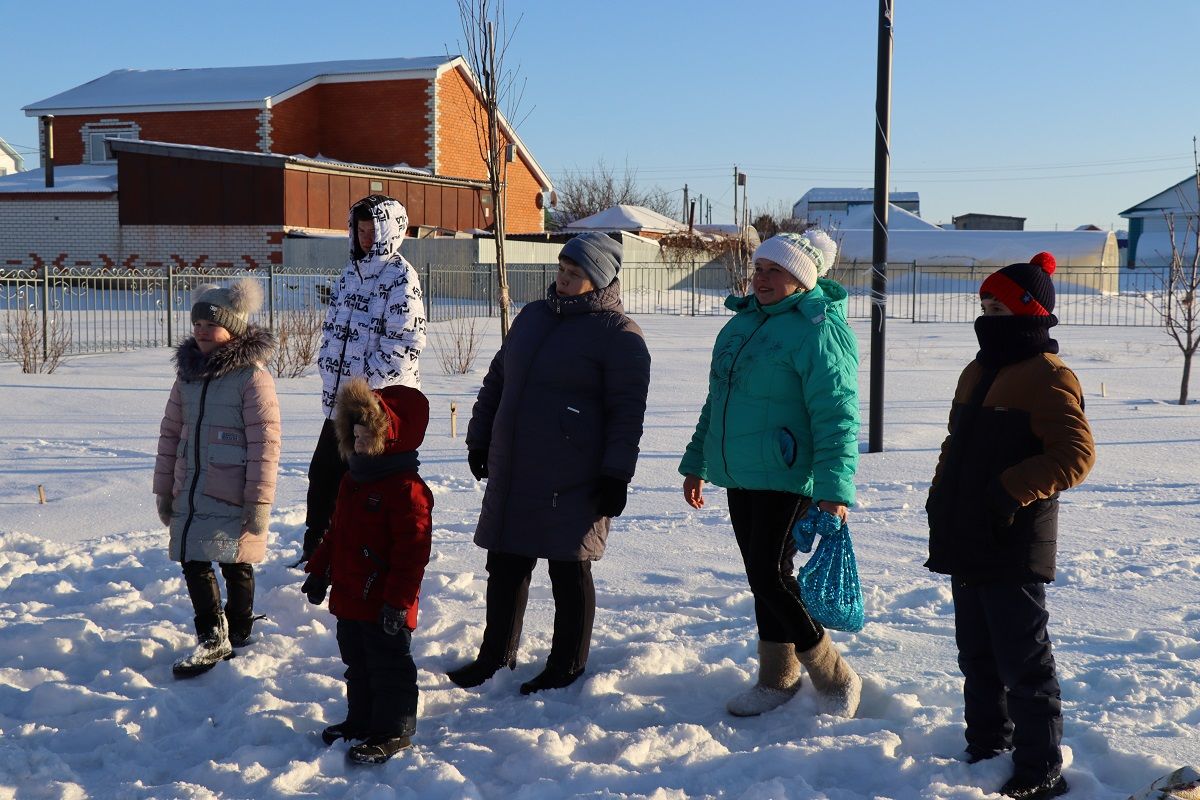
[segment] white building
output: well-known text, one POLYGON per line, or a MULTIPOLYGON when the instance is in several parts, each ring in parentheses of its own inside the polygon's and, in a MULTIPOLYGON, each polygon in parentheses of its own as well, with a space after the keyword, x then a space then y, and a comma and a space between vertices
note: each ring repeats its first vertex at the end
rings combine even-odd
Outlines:
POLYGON ((1126 266, 1165 266, 1170 262, 1171 243, 1167 217, 1173 218, 1176 243, 1186 261, 1195 251, 1195 230, 1200 221, 1197 211, 1200 207, 1195 175, 1190 175, 1185 179, 1119 214, 1129 220, 1128 244, 1126 266))

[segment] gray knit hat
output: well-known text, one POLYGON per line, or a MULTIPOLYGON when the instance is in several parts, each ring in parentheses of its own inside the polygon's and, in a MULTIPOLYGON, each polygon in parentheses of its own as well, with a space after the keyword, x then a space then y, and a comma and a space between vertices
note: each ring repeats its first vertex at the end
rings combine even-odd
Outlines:
POLYGON ((560 258, 565 258, 573 262, 583 269, 596 288, 604 288, 610 285, 621 268, 622 245, 606 234, 597 232, 587 232, 570 239, 560 252, 560 258))
POLYGON ((206 284, 199 286, 193 291, 194 301, 191 313, 191 321, 208 320, 226 329, 235 338, 244 335, 248 327, 248 317, 262 306, 263 294, 259 281, 245 276, 235 281, 227 287, 222 287, 215 284, 206 284))

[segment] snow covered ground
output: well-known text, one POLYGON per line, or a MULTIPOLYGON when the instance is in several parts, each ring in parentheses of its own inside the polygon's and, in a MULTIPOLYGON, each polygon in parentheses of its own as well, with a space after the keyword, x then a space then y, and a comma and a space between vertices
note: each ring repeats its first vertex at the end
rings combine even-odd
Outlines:
MULTIPOLYGON (((970 325, 889 325, 885 453, 862 456, 853 526, 869 621, 862 633, 833 635, 865 681, 859 719, 818 716, 808 686, 789 704, 757 719, 734 719, 723 703, 757 674, 752 603, 729 527, 723 492, 714 491, 701 512, 684 506, 675 468, 704 396, 709 346, 723 319, 640 317, 655 361, 642 455, 628 508, 614 527, 608 554, 595 568, 599 608, 589 671, 575 686, 525 698, 516 691, 548 653, 552 605, 544 565, 535 573, 519 666, 472 692, 453 687, 442 672, 475 654, 483 620, 484 554, 470 542, 482 489, 468 474, 462 437, 474 392, 499 338, 492 328, 472 375, 448 377, 427 357, 424 383, 435 413, 422 454, 422 472, 436 495, 434 546, 415 643, 423 702, 415 747, 382 768, 350 766, 341 747, 324 748, 315 732, 343 714, 343 683, 330 614, 304 601, 297 572, 308 459, 320 424, 317 378, 279 381, 285 445, 270 555, 258 574, 257 610, 268 615, 258 643, 198 680, 173 681, 169 664, 191 643, 190 611, 178 565, 169 561, 149 490, 159 420, 171 380, 166 349, 73 358, 53 375, 23 375, 8 363, 0 371, 0 798, 657 798, 990 798, 1009 773, 1007 758, 968 767, 949 758, 962 747, 961 680, 956 666, 950 593, 944 578, 926 572, 923 504, 957 374, 975 349, 970 325), (458 438, 450 438, 450 402, 459 405, 458 438)), ((1057 328, 1064 356, 1081 377, 1100 458, 1086 486, 1063 495, 1059 579, 1048 592, 1066 716, 1064 754, 1073 797, 1118 800, 1176 766, 1200 761, 1200 604, 1197 600, 1200 488, 1196 482, 1197 406, 1177 407, 1179 355, 1159 329, 1057 328)), ((868 324, 855 322, 863 353, 864 443, 866 438, 868 324)))

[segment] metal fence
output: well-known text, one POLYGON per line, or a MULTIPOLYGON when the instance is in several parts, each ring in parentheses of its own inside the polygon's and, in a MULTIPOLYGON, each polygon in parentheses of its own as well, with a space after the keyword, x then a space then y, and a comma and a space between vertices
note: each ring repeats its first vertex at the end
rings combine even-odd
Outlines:
MULTIPOLYGON (((196 286, 246 275, 264 283, 265 304, 256 321, 274 328, 287 314, 321 314, 340 270, 276 268, 263 272, 167 270, 148 272, 75 269, 0 272, 0 358, 12 357, 14 337, 34 335, 45 350, 56 337, 66 355, 111 352, 172 344, 190 331, 191 294, 196 286)), ((1055 275, 1057 298, 1056 313, 1065 325, 1160 326, 1165 324, 1160 310, 1168 299, 1165 270, 1153 268, 1115 269, 1059 267, 1055 275)), ((728 315, 723 302, 739 279, 721 265, 625 263, 620 276, 626 312, 633 314, 728 315)), ((978 315, 978 287, 991 268, 954 268, 893 264, 887 268, 887 317, 915 322, 970 322, 978 315)), ((496 280, 493 265, 443 266, 426 264, 419 267, 430 322, 498 315, 496 280)), ((556 272, 557 264, 509 264, 508 273, 513 310, 543 297, 556 272)), ((850 318, 871 317, 870 267, 843 267, 831 275, 847 289, 850 318)))

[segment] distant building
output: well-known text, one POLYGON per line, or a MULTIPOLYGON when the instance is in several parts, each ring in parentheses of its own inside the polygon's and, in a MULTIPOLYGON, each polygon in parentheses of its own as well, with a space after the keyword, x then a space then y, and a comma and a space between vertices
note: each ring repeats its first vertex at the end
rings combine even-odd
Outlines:
POLYGON ((1026 218, 1022 217, 975 213, 968 213, 952 217, 953 228, 957 230, 1002 230, 1019 231, 1023 230, 1026 218))
POLYGON ((1168 224, 1169 215, 1174 220, 1176 243, 1185 259, 1189 258, 1194 251, 1195 240, 1194 231, 1200 220, 1196 211, 1200 208, 1200 199, 1197 195, 1196 177, 1192 174, 1170 187, 1118 214, 1129 221, 1128 240, 1125 265, 1130 267, 1141 266, 1163 266, 1169 264, 1171 256, 1171 242, 1168 224), (1194 235, 1186 236, 1189 225, 1194 235))
MULTIPOLYGON (((27 116, 54 116, 54 186, 44 169, 0 177, 0 267, 36 269, 43 265, 157 268, 164 265, 264 267, 282 260, 282 239, 288 235, 345 235, 347 210, 355 200, 372 193, 390 194, 407 206, 411 234, 423 230, 466 231, 489 228, 494 220, 479 143, 482 108, 479 84, 462 56, 440 56, 200 69, 118 70, 24 107, 27 116)), ((508 231, 542 231, 544 203, 552 183, 506 120, 501 120, 500 135, 507 147, 505 211, 508 231)))
MULTIPOLYGON (((793 218, 807 221, 822 228, 841 227, 846 216, 856 208, 873 206, 875 191, 871 188, 811 188, 794 205, 792 211, 793 218)), ((919 216, 919 192, 890 192, 889 199, 891 204, 919 216)))
POLYGON ((0 138, 0 176, 16 173, 24 170, 24 161, 23 156, 19 153, 2 138, 0 138))

